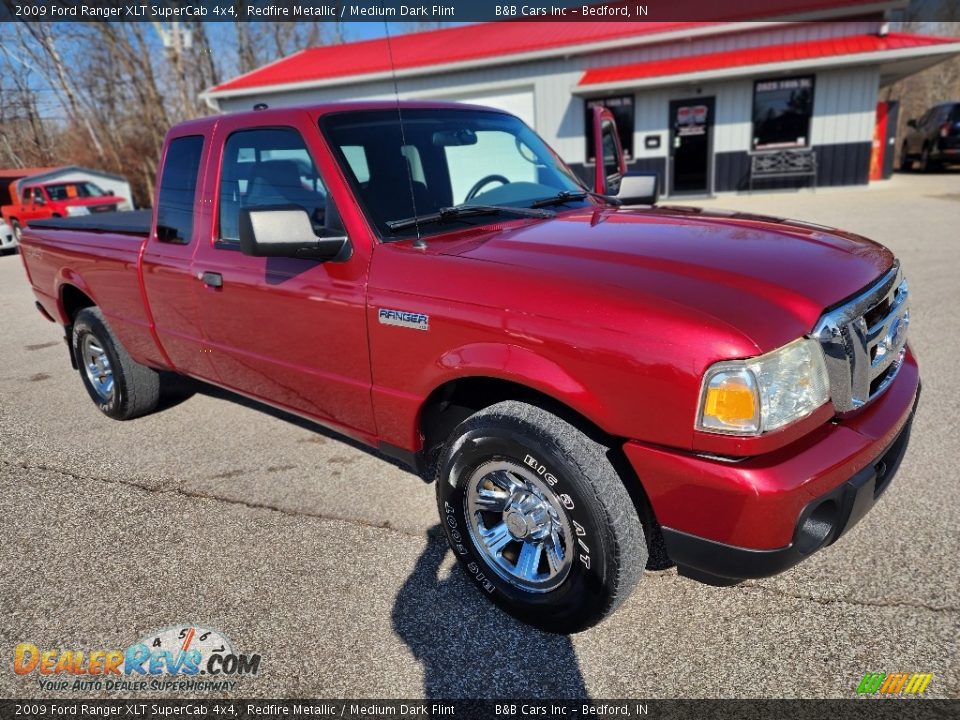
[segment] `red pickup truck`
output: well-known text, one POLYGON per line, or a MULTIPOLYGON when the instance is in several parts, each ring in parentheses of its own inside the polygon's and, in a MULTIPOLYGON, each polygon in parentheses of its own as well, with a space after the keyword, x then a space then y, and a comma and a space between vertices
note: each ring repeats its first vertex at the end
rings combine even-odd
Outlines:
POLYGON ((908 286, 898 262, 886 248, 850 233, 792 220, 651 204, 629 210, 614 197, 652 202, 650 178, 626 176, 612 117, 598 109, 593 133, 603 158, 590 189, 522 121, 496 110, 438 103, 356 103, 222 115, 177 125, 165 140, 154 211, 36 222, 24 232, 22 257, 42 315, 64 326, 72 360, 93 401, 111 418, 132 419, 156 408, 162 370, 180 372, 311 419, 403 461, 436 484, 438 508, 453 553, 483 593, 518 617, 548 630, 570 632, 592 625, 621 605, 645 570, 676 565, 682 575, 720 586, 780 572, 836 540, 866 513, 889 484, 904 454, 920 385, 917 364, 907 344, 908 286))
POLYGON ((11 196, 15 202, 0 208, 0 215, 12 227, 15 238, 19 240, 22 234, 22 228, 33 221, 51 218, 70 217, 105 212, 114 212, 125 199, 107 193, 90 181, 58 181, 42 184, 26 184, 21 187, 18 195, 15 182, 11 184, 11 196))

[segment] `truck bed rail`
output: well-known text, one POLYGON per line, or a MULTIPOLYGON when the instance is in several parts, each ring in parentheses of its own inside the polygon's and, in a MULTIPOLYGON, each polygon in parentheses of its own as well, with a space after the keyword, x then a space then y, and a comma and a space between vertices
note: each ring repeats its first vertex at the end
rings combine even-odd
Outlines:
POLYGON ((143 210, 107 212, 75 217, 40 219, 29 222, 29 228, 62 230, 78 230, 88 232, 95 232, 144 236, 149 235, 152 218, 152 209, 143 210))

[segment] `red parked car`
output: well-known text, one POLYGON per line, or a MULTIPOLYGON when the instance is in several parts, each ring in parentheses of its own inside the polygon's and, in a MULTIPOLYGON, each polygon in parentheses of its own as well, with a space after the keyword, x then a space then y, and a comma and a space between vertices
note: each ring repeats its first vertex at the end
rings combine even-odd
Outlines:
POLYGON ((593 625, 623 603, 646 568, 676 566, 684 576, 719 585, 780 572, 836 540, 868 511, 888 486, 905 452, 919 389, 919 369, 906 341, 909 287, 892 252, 855 234, 790 220, 680 207, 623 208, 613 195, 652 202, 650 178, 624 177, 622 154, 610 113, 598 109, 593 135, 604 159, 589 189, 532 130, 510 114, 469 106, 428 103, 355 103, 224 115, 178 125, 166 137, 154 211, 35 222, 24 234, 22 256, 42 314, 64 326, 72 361, 99 410, 116 419, 136 418, 157 407, 161 369, 187 374, 314 420, 405 462, 436 484, 438 508, 451 549, 482 593, 520 618, 548 630, 570 632, 593 625))
MULTIPOLYGON (((90 181, 57 181, 43 184, 25 184, 20 188, 19 201, 0 208, 3 219, 10 225, 17 240, 21 237, 23 227, 32 221, 42 219, 79 216, 95 213, 116 211, 118 205, 124 202, 123 198, 107 193, 90 181)), ((15 182, 11 188, 10 197, 18 198, 15 182)))

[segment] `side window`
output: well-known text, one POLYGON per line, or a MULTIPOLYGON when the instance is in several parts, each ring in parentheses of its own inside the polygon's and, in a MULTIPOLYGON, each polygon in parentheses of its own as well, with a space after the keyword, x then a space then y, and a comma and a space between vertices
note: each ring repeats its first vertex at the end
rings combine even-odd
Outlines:
POLYGON ((157 210, 157 236, 159 241, 179 244, 189 244, 192 238, 195 198, 198 180, 198 174, 203 147, 203 136, 194 135, 172 139, 168 147, 161 179, 157 210))
POLYGON ((34 187, 33 192, 34 202, 38 204, 45 204, 46 201, 43 193, 40 187, 34 187))
POLYGON ((307 210, 317 235, 343 235, 343 227, 332 201, 299 132, 291 128, 265 128, 234 132, 225 143, 221 172, 219 206, 219 239, 233 243, 239 240, 239 215, 242 208, 295 205, 307 210))
POLYGON ((370 173, 367 161, 365 148, 360 145, 345 145, 340 147, 348 164, 358 183, 367 183, 370 178, 370 173))
POLYGON ((619 174, 620 168, 615 136, 617 129, 615 125, 609 121, 604 121, 601 126, 601 132, 602 152, 604 172, 607 177, 619 174))

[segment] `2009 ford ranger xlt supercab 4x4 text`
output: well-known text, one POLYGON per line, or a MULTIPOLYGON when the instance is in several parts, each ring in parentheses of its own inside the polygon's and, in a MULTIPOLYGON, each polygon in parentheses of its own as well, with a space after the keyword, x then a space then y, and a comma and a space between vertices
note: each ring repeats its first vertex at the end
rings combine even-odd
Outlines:
POLYGON ((516 117, 484 108, 440 103, 355 103, 224 115, 176 125, 165 140, 154 211, 39 221, 24 231, 22 257, 42 314, 64 326, 75 366, 92 400, 110 417, 129 420, 156 408, 161 370, 182 373, 309 418, 407 463, 436 485, 438 510, 453 553, 483 594, 518 617, 548 630, 570 632, 589 627, 621 605, 647 568, 677 567, 684 576, 721 586, 780 572, 836 540, 868 511, 892 479, 906 448, 920 384, 917 364, 906 342, 909 290, 898 262, 886 248, 856 235, 802 222, 655 204, 654 178, 627 175, 613 120, 605 110, 595 112, 593 137, 602 159, 588 189, 545 143, 516 117), (623 199, 648 205, 627 210, 613 195, 623 199))

